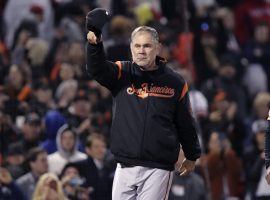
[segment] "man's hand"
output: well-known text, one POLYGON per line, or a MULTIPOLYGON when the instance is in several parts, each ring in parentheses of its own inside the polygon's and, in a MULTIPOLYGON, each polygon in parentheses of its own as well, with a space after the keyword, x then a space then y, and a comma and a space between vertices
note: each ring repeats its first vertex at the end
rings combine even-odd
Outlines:
POLYGON ((184 159, 179 169, 180 176, 183 176, 188 174, 193 171, 194 171, 195 167, 195 162, 197 161, 193 161, 185 159, 184 159))
POLYGON ((90 31, 94 32, 96 37, 99 38, 101 34, 103 26, 109 21, 110 17, 108 12, 104 9, 100 8, 96 8, 87 13, 86 18, 85 24, 87 32, 88 31, 90 31))
POLYGON ((265 178, 268 184, 270 185, 270 167, 268 167, 267 170, 265 178))
POLYGON ((90 31, 89 31, 87 35, 87 39, 90 44, 97 44, 98 42, 98 38, 96 36, 94 32, 90 31))

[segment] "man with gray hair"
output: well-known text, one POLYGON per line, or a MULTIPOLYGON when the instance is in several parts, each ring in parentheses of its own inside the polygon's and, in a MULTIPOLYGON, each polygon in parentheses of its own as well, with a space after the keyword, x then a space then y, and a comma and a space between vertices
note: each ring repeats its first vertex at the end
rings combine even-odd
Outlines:
POLYGON ((186 158, 183 161, 179 169, 180 174, 184 175, 194 170, 195 166, 195 162, 200 156, 201 152, 194 121, 191 112, 188 94, 188 87, 186 81, 178 74, 166 66, 166 61, 158 56, 161 48, 157 31, 151 27, 145 26, 141 26, 135 29, 132 33, 130 47, 132 55, 132 61, 118 61, 114 63, 106 60, 101 37, 102 28, 108 19, 108 12, 102 9, 94 9, 88 13, 86 19, 87 37, 88 41, 87 48, 87 70, 91 77, 110 90, 113 96, 113 119, 111 131, 111 150, 117 162, 117 167, 114 178, 112 193, 112 200, 141 199, 151 200, 168 199, 174 166, 177 160, 181 143, 186 158))

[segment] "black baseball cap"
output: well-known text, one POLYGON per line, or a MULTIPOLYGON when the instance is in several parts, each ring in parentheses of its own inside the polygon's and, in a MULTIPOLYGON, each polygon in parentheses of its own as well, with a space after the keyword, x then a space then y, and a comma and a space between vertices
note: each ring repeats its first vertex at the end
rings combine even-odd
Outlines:
POLYGON ((88 12, 88 13, 86 17, 86 26, 87 30, 94 31, 92 32, 100 31, 102 31, 101 30, 105 23, 109 21, 110 17, 109 12, 102 8, 96 8, 88 12))

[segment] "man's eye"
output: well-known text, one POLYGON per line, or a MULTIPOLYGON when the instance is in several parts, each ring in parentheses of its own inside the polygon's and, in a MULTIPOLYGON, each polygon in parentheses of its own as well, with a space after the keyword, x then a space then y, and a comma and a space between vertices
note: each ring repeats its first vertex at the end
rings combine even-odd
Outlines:
POLYGON ((152 45, 151 44, 148 44, 144 45, 144 48, 152 48, 152 45))

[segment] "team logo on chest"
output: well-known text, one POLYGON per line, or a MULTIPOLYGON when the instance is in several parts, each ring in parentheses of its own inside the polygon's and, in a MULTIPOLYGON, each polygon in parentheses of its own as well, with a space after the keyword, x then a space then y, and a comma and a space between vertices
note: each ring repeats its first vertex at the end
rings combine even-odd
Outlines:
POLYGON ((155 86, 151 85, 150 87, 148 83, 143 83, 140 88, 135 88, 133 84, 131 85, 132 86, 127 88, 127 92, 129 95, 133 95, 134 94, 139 97, 142 98, 146 98, 149 96, 161 97, 165 98, 169 98, 174 96, 175 92, 175 90, 166 86, 162 87, 155 86))

